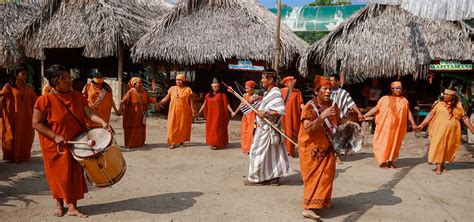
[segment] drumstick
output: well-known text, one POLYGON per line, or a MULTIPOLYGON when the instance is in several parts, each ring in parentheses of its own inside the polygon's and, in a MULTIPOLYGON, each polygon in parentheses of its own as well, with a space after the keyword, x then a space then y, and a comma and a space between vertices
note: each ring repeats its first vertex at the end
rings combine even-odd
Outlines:
POLYGON ((91 147, 96 145, 96 141, 94 140, 88 140, 87 142, 81 141, 66 141, 67 144, 83 144, 87 145, 91 147))

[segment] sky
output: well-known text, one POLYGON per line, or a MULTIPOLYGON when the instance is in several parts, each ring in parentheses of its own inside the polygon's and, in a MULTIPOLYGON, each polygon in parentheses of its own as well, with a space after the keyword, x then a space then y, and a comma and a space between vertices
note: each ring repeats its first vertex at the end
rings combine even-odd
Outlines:
MULTIPOLYGON (((299 6, 303 6, 311 2, 314 2, 314 0, 282 0, 282 4, 286 4, 294 7, 299 6)), ((266 7, 269 8, 274 8, 276 4, 276 0, 257 0, 266 7)), ((352 0, 353 4, 364 4, 368 1, 366 0, 352 0)))

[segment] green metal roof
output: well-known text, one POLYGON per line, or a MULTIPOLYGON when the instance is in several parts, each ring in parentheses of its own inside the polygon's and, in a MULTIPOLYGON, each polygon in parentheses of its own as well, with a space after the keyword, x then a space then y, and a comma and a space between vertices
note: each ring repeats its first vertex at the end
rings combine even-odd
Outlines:
MULTIPOLYGON (((344 6, 332 6, 306 7, 282 8, 282 22, 289 26, 292 31, 330 31, 339 25, 343 21, 349 18, 353 14, 364 7, 366 5, 348 5, 344 6)), ((276 8, 270 9, 270 11, 276 14, 276 8)))

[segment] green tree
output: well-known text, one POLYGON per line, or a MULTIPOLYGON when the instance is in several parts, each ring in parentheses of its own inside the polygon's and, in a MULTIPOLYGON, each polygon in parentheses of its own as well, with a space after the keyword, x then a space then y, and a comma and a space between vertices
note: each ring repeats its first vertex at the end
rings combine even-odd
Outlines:
POLYGON ((317 41, 322 38, 330 32, 322 31, 318 31, 320 32, 295 32, 296 35, 308 43, 311 44, 317 41))
POLYGON ((308 4, 308 6, 326 6, 343 5, 350 5, 352 4, 350 0, 334 0, 336 1, 330 0, 316 0, 313 2, 308 4))

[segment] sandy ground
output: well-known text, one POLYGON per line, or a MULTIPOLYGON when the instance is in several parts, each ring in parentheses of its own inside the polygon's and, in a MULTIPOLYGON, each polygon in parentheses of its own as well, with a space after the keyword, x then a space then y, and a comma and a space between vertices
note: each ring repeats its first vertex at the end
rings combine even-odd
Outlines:
MULTIPOLYGON (((166 120, 162 118, 149 118, 146 146, 123 153, 127 163, 127 171, 123 179, 111 188, 96 188, 89 185, 89 191, 79 205, 82 210, 90 214, 89 221, 267 221, 309 221, 301 216, 301 207, 303 187, 299 172, 299 159, 290 159, 294 174, 281 180, 282 186, 246 187, 242 182, 248 173, 248 156, 241 153, 239 139, 239 121, 231 121, 229 127, 230 144, 226 149, 215 151, 205 145, 205 125, 202 121, 193 125, 192 143, 186 143, 186 148, 168 149, 166 142, 166 120)), ((319 212, 324 220, 339 221, 471 221, 474 216, 474 160, 473 156, 474 148, 464 144, 454 163, 447 165, 448 172, 438 177, 432 170, 434 166, 426 163, 428 140, 409 132, 402 146, 401 155, 397 163, 399 168, 394 170, 379 169, 373 158, 371 151, 372 135, 366 136, 362 153, 344 157, 345 162, 337 167, 331 208, 319 212)), ((39 144, 35 141, 31 162, 20 164, 0 163, 0 221, 49 221, 58 219, 52 216, 54 204, 46 181, 39 144)), ((121 128, 121 118, 112 117, 112 125, 117 130, 116 138, 119 145, 123 145, 123 132, 121 128)), ((82 220, 76 218, 65 216, 60 220, 82 220)))

